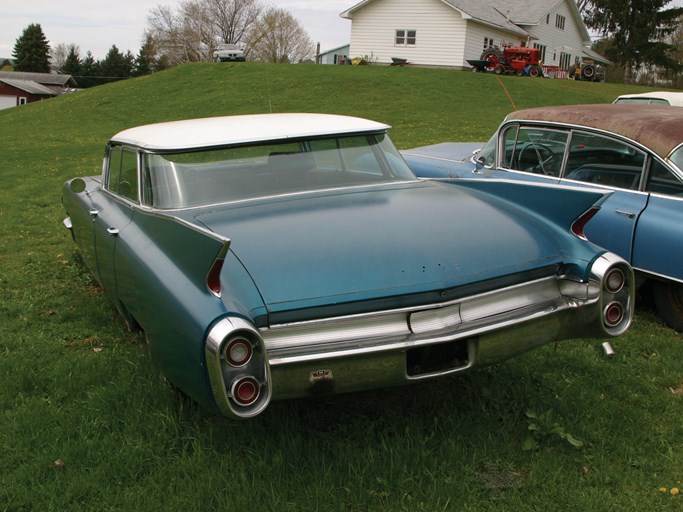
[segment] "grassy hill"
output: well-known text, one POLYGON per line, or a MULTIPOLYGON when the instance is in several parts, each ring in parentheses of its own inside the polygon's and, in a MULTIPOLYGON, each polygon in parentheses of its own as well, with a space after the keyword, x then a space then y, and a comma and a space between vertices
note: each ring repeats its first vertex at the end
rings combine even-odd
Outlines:
POLYGON ((143 336, 129 333, 82 266, 62 221, 61 183, 74 176, 99 174, 104 143, 117 131, 140 124, 194 117, 266 112, 321 112, 357 115, 394 125, 391 136, 401 149, 449 140, 485 141, 509 110, 539 105, 609 102, 618 95, 640 89, 621 85, 494 76, 439 69, 333 66, 281 66, 250 64, 193 64, 152 75, 0 112, 0 423, 0 510, 345 510, 683 510, 683 498, 669 490, 682 486, 682 339, 642 308, 630 332, 613 342, 617 355, 607 360, 598 342, 579 340, 547 347, 485 371, 406 388, 312 400, 277 402, 255 420, 240 422, 222 418, 177 400, 146 356, 143 336), (579 438, 580 448, 566 441, 579 438))

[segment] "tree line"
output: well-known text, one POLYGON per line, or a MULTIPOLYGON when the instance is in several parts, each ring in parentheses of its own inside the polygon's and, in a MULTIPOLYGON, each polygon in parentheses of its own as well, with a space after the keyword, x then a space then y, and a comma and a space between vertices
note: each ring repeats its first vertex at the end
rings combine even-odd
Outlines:
MULTIPOLYGON (((114 44, 102 61, 95 60, 89 51, 81 58, 78 46, 60 44, 51 49, 39 24, 31 24, 18 39, 14 49, 14 67, 17 71, 60 72, 73 75, 82 88, 118 79, 147 74, 187 62, 211 61, 214 49, 221 43, 233 43, 243 48, 247 60, 277 63, 295 63, 312 59, 315 54, 314 45, 299 22, 287 10, 265 5, 259 0, 182 0, 177 7, 157 6, 149 12, 142 46, 137 56, 128 51, 124 54, 114 44)), ((683 87, 683 8, 666 8, 672 0, 577 0, 577 5, 587 26, 600 35, 593 47, 616 64, 609 72, 610 80, 628 83, 652 83, 667 80, 675 87, 683 87)))
POLYGON ((113 44, 103 60, 96 60, 89 50, 83 57, 78 45, 61 43, 51 47, 40 24, 30 24, 17 40, 13 52, 13 69, 17 71, 54 72, 72 75, 82 88, 127 78, 148 74, 187 62, 212 61, 214 51, 220 43, 234 43, 243 48, 247 60, 277 63, 296 63, 311 60, 315 55, 315 47, 305 30, 294 16, 284 9, 266 6, 257 0, 182 0, 176 9, 166 6, 156 6, 149 12, 143 43, 137 55, 129 51, 123 53, 113 44))
POLYGON ((664 80, 670 82, 672 86, 679 87, 683 86, 683 78, 680 74, 683 70, 683 7, 667 7, 672 0, 578 0, 577 4, 587 26, 597 31, 600 38, 594 45, 595 49, 617 64, 611 71, 611 77, 627 84, 638 83, 653 83, 664 80))

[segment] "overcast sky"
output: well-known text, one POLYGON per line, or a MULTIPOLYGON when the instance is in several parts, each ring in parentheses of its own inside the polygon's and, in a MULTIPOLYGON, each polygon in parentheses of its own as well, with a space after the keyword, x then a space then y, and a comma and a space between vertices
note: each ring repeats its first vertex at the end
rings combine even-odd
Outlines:
MULTIPOLYGON (((147 17, 152 8, 158 5, 178 6, 180 0, 31 0, 12 2, 11 10, 6 4, 0 17, 0 58, 11 58, 16 40, 30 23, 39 23, 52 47, 60 43, 77 45, 83 58, 89 49, 96 59, 103 59, 113 44, 124 53, 128 50, 137 55, 141 45, 147 17)), ((314 43, 320 43, 322 51, 349 43, 351 21, 339 17, 340 13, 356 4, 360 0, 264 0, 263 3, 286 9, 295 16, 306 30, 314 43)))

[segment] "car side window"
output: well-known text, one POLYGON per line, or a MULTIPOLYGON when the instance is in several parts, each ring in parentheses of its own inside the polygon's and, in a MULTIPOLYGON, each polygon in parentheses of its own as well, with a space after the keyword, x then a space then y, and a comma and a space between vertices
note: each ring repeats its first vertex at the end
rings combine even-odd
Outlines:
POLYGON ((564 154, 569 133, 563 131, 537 127, 519 127, 518 129, 512 128, 507 130, 504 135, 504 142, 505 154, 503 160, 503 166, 511 169, 549 176, 559 177, 561 171, 564 154))
POLYGON ((121 146, 110 148, 108 170, 106 183, 107 189, 116 194, 137 202, 138 191, 137 164, 137 153, 131 150, 121 146))
POLYGON ((568 156, 564 174, 564 178, 612 187, 633 190, 639 190, 645 159, 645 153, 626 143, 609 137, 587 132, 574 131, 572 134, 568 156))
POLYGON ((671 170, 658 161, 653 160, 651 166, 646 187, 646 191, 661 194, 683 196, 683 180, 671 170))

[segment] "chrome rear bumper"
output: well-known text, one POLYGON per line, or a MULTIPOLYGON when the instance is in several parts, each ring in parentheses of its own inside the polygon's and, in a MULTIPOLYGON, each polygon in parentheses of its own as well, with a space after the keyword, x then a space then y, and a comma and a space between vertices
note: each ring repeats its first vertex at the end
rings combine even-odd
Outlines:
MULTIPOLYGON (((606 337, 622 334, 630 324, 633 313, 634 279, 631 267, 616 255, 605 253, 594 261, 588 281, 578 281, 572 277, 553 276, 441 304, 279 325, 257 331, 249 327, 249 337, 254 340, 255 349, 262 352, 267 371, 258 370, 258 374, 269 374, 268 399, 274 399, 353 391, 391 386, 468 370, 473 367, 494 364, 550 342, 579 337, 606 337), (625 276, 623 285, 617 291, 605 289, 606 275, 618 268, 625 276), (614 317, 615 304, 624 312, 621 318, 614 317)), ((236 329, 226 328, 230 318, 219 323, 221 334, 212 336, 211 350, 207 350, 207 365, 214 395, 221 409, 242 417, 252 416, 254 412, 235 406, 229 392, 231 381, 250 371, 227 368, 221 347, 233 336, 246 329, 233 320, 236 329)))

